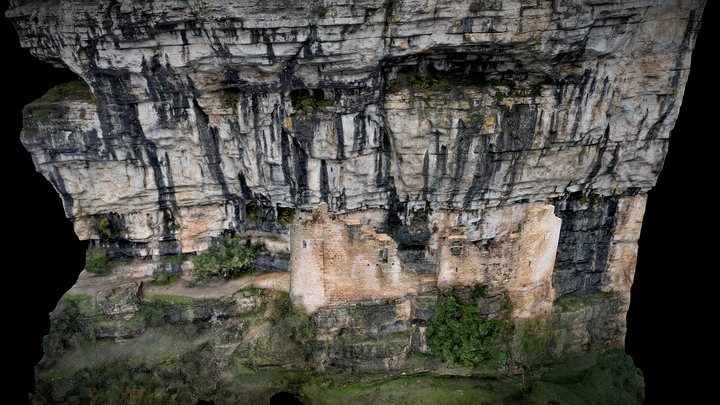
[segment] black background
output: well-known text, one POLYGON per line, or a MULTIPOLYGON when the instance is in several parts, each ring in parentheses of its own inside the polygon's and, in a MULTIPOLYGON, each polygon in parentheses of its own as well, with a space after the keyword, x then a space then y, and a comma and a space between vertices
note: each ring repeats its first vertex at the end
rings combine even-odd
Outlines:
MULTIPOLYGON (((664 403, 673 398, 683 398, 685 403, 711 390, 714 364, 712 357, 715 338, 708 329, 715 326, 715 304, 711 304, 714 286, 709 277, 719 266, 711 260, 710 238, 702 235, 708 232, 714 235, 717 215, 714 200, 706 194, 715 191, 717 183, 715 164, 720 154, 715 148, 718 131, 711 121, 716 112, 717 76, 711 74, 711 58, 717 47, 717 2, 710 1, 704 13, 703 24, 693 56, 692 70, 664 169, 655 188, 650 193, 640 243, 639 260, 628 319, 627 349, 646 377, 647 403, 664 403)), ((71 224, 64 216, 61 201, 48 182, 34 170, 30 157, 19 142, 22 106, 37 98, 54 85, 74 79, 75 75, 67 70, 57 69, 30 56, 29 52, 20 48, 17 36, 8 20, 0 18, 2 26, 2 121, 0 132, 3 169, 2 201, 4 206, 1 212, 4 258, 2 267, 3 303, 0 313, 4 341, 3 374, 9 373, 6 403, 23 403, 33 387, 33 367, 42 357, 41 340, 49 326, 48 315, 60 297, 75 281, 84 264, 85 242, 78 241, 71 224)))

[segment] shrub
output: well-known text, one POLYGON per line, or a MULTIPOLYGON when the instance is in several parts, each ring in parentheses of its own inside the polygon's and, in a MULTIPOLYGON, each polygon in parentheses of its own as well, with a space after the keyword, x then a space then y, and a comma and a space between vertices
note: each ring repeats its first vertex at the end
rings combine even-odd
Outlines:
POLYGON ((112 225, 108 217, 102 217, 98 219, 98 223, 97 225, 99 232, 107 238, 111 237, 113 232, 112 225))
POLYGON ((313 15, 320 18, 324 18, 327 14, 328 10, 328 8, 323 5, 316 5, 312 10, 313 15))
POLYGON ((335 105, 333 99, 326 99, 325 96, 326 92, 321 89, 295 89, 290 92, 291 103, 295 112, 294 114, 311 115, 335 105))
POLYGON ((152 280, 151 284, 156 285, 168 285, 172 284, 180 279, 180 275, 176 274, 160 273, 152 280))
POLYGON ((109 257, 104 249, 98 248, 91 248, 86 251, 85 269, 89 272, 98 275, 108 274, 114 266, 113 260, 109 257))
POLYGON ((484 320, 480 318, 478 309, 474 302, 462 306, 455 297, 450 296, 445 298, 442 304, 428 323, 427 334, 427 341, 434 354, 450 365, 457 365, 477 367, 490 361, 495 361, 499 363, 504 360, 505 354, 498 349, 498 336, 505 322, 500 320, 484 320))
POLYGON ((194 279, 199 281, 217 278, 232 279, 251 272, 254 268, 255 256, 260 247, 240 245, 236 240, 227 239, 222 241, 219 247, 211 249, 206 252, 199 255, 193 260, 194 268, 191 273, 194 279))
POLYGON ((293 209, 289 208, 279 207, 277 211, 278 212, 277 217, 277 222, 283 225, 290 225, 294 221, 295 213, 293 209))

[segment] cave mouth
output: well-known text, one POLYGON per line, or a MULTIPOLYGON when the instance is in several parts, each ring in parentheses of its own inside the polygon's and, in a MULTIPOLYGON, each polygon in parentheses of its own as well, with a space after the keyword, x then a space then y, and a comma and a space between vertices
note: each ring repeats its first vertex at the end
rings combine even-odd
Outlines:
POLYGON ((270 399, 270 404, 273 405, 289 404, 294 405, 303 405, 304 403, 298 399, 296 395, 286 391, 282 391, 284 392, 279 392, 273 395, 270 399))

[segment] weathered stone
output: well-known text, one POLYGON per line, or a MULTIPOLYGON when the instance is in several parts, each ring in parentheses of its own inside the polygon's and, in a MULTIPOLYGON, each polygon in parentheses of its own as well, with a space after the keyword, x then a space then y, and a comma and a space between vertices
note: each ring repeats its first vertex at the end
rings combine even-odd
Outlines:
MULTIPOLYGON (((84 275, 74 290, 96 292, 98 316, 85 305, 64 303, 51 332, 52 358, 79 347, 78 340, 151 336, 156 327, 202 329, 202 359, 219 367, 197 370, 197 357, 187 361, 182 371, 197 392, 218 393, 219 375, 230 369, 221 356, 234 356, 243 367, 343 368, 362 372, 437 369, 438 362, 413 359, 411 352, 431 353, 425 333, 442 295, 454 295, 485 319, 505 319, 509 346, 523 341, 528 330, 545 337, 522 343, 551 353, 535 357, 512 354, 501 374, 553 360, 568 353, 621 347, 647 191, 655 184, 678 112, 704 1, 429 1, 280 2, 243 0, 188 2, 172 0, 145 1, 14 1, 6 13, 18 31, 21 43, 39 58, 72 69, 82 80, 56 88, 25 109, 22 139, 37 168, 55 186, 78 235, 124 263, 91 287, 84 275), (158 274, 179 274, 186 283, 194 264, 186 259, 232 237, 264 248, 254 257, 257 275, 195 289, 173 285, 140 301, 139 282, 158 274), (259 287, 290 293, 272 302, 248 288, 259 287), (161 256, 179 257, 183 263, 162 262, 161 256)), ((60 383, 44 387, 44 396, 61 401, 81 393, 60 383)))
POLYGON ((139 309, 140 295, 140 284, 136 282, 132 282, 98 292, 96 298, 96 302, 98 307, 103 314, 107 316, 124 315, 136 313, 139 309))

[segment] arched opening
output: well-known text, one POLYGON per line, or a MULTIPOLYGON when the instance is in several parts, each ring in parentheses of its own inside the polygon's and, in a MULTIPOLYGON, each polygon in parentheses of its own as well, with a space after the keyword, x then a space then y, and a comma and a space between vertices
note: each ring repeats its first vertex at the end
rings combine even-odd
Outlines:
POLYGON ((304 403, 297 398, 297 396, 292 393, 283 391, 284 392, 279 392, 273 395, 270 399, 270 404, 273 405, 289 404, 294 405, 303 405, 304 403))

